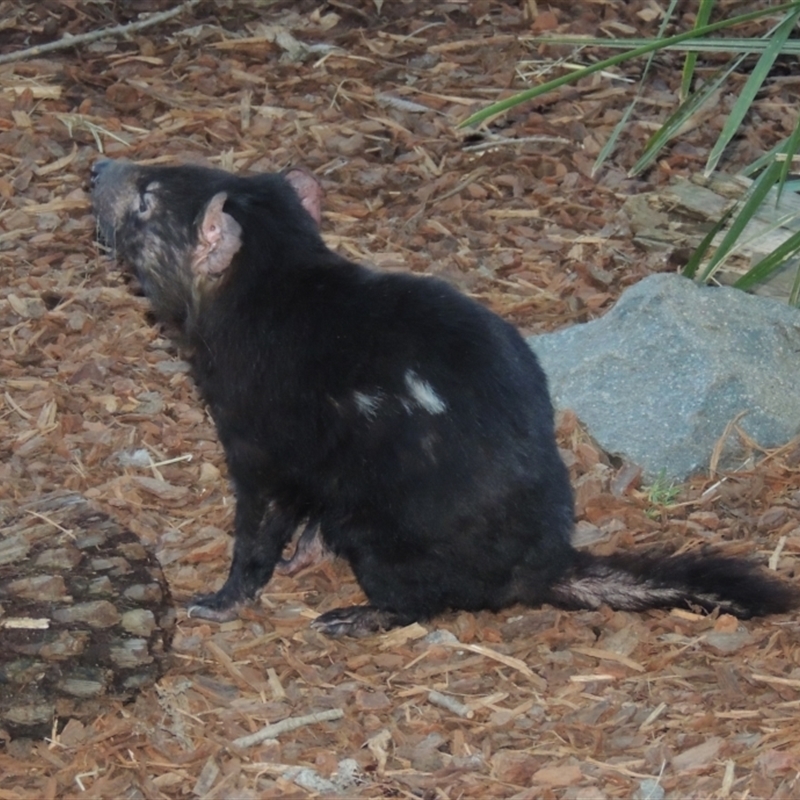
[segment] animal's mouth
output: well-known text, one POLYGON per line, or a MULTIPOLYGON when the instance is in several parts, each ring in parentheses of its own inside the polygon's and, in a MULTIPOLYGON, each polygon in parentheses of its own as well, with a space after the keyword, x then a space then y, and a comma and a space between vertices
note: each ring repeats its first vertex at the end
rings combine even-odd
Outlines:
POLYGON ((99 211, 95 208, 94 210, 96 222, 96 241, 100 247, 100 249, 112 258, 116 256, 115 237, 115 231, 114 227, 101 217, 99 211))
POLYGON ((126 259, 121 257, 117 247, 117 231, 112 221, 105 217, 95 205, 94 211, 96 222, 96 234, 95 239, 99 251, 117 264, 125 276, 133 281, 138 292, 144 293, 147 276, 133 263, 126 259))

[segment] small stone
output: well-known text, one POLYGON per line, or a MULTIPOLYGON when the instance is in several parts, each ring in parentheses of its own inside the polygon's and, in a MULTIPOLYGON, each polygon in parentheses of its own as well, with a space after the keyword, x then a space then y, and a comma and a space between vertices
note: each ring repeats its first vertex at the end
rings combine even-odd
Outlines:
POLYGON ((440 644, 447 644, 456 643, 460 640, 451 632, 444 629, 436 629, 425 636, 422 640, 425 644, 433 645, 440 644))

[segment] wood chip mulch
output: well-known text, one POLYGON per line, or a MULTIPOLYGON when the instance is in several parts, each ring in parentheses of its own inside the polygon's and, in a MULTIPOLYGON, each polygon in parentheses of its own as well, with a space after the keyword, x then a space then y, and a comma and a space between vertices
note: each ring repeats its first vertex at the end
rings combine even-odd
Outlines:
MULTIPOLYGON (((625 176, 648 136, 676 105, 681 55, 664 54, 612 163, 592 177, 594 158, 635 93, 641 65, 626 66, 617 81, 603 74, 513 111, 482 132, 459 132, 454 126, 479 106, 508 94, 558 58, 587 61, 605 54, 534 45, 525 38, 545 31, 653 35, 660 7, 651 1, 542 4, 412 0, 243 3, 207 0, 164 23, 134 34, 0 65, 0 500, 20 506, 57 489, 78 492, 154 548, 179 608, 170 667, 158 684, 127 704, 110 700, 100 715, 60 722, 46 740, 14 739, 0 733, 0 800, 76 797, 131 798, 302 798, 314 796, 420 798, 790 798, 800 796, 800 627, 792 616, 749 621, 682 610, 639 614, 512 608, 498 614, 459 613, 364 640, 331 641, 309 630, 308 621, 323 610, 361 598, 346 564, 326 560, 293 577, 275 577, 257 605, 222 626, 187 618, 181 604, 194 592, 218 587, 228 567, 233 501, 216 435, 176 349, 148 317, 146 305, 96 245, 87 191, 88 167, 99 154, 151 161, 200 160, 235 170, 274 170, 301 163, 319 176, 326 191, 323 229, 329 244, 355 260, 444 276, 530 333, 588 320, 610 307, 623 289, 653 271, 673 269, 669 253, 641 253, 619 208, 627 197, 699 170, 745 75, 740 76, 642 179, 625 176), (271 739, 250 737, 269 724, 271 739)), ((765 454, 751 471, 695 479, 666 507, 596 449, 571 414, 560 418, 559 438, 576 485, 579 540, 601 552, 638 545, 715 543, 792 576, 800 559, 800 446, 765 454)), ((125 22, 172 6, 155 0, 26 4, 0 0, 0 54, 125 22)), ((730 151, 730 168, 748 162, 790 133, 800 98, 796 67, 787 66, 759 97, 746 129, 730 151)))

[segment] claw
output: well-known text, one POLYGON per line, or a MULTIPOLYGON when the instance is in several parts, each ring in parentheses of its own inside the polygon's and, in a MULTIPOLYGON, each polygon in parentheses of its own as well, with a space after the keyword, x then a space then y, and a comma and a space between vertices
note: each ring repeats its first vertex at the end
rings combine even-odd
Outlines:
POLYGON ((312 621, 311 627, 331 637, 349 636, 356 637, 363 637, 389 629, 405 622, 399 615, 367 605, 338 608, 322 614, 312 621))

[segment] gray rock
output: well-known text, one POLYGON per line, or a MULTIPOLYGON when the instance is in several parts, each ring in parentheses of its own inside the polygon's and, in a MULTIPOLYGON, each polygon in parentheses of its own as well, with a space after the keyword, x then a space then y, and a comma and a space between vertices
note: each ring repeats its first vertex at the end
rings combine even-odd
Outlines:
MULTIPOLYGON (((703 287, 674 274, 651 275, 627 290, 612 310, 598 320, 527 339, 546 371, 556 409, 572 408, 604 450, 641 466, 646 480, 652 480, 663 471, 669 479, 681 480, 708 467, 713 449, 729 422, 742 412, 747 412, 738 425, 763 447, 779 446, 800 432, 800 312, 780 302, 728 288, 703 287)), ((730 437, 720 466, 733 469, 738 463, 735 437, 730 437)))
POLYGON ((423 640, 427 644, 435 645, 444 643, 448 644, 458 642, 458 638, 451 632, 443 629, 435 629, 426 635, 423 640))

